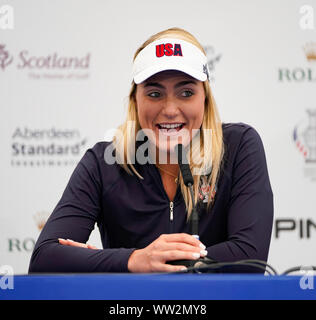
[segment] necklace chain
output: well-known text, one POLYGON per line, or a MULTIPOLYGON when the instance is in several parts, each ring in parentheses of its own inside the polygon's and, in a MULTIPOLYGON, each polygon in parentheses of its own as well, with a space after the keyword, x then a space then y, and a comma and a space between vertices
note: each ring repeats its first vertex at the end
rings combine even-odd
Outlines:
POLYGON ((170 176, 174 177, 175 178, 174 180, 176 184, 178 181, 178 176, 177 176, 165 169, 164 169, 157 164, 156 165, 160 170, 164 172, 170 176))

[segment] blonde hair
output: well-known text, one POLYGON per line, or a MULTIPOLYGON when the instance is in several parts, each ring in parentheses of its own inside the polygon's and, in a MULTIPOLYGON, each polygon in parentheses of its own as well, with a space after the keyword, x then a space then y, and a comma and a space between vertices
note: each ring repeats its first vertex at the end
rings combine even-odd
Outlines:
MULTIPOLYGON (((203 120, 201 128, 200 141, 200 145, 196 148, 193 147, 189 155, 189 160, 197 159, 193 157, 201 152, 200 148, 206 151, 206 154, 201 154, 204 166, 211 166, 211 173, 209 174, 207 182, 210 186, 207 207, 209 207, 212 201, 214 193, 216 192, 216 183, 219 176, 224 149, 222 127, 217 108, 208 81, 204 81, 203 84, 205 95, 205 107, 203 120), (211 135, 203 134, 203 129, 211 129, 211 135)), ((122 134, 118 138, 114 137, 113 144, 116 151, 116 155, 120 160, 121 165, 128 174, 134 174, 141 179, 144 179, 136 170, 132 163, 133 156, 129 150, 135 150, 129 146, 135 145, 135 135, 141 128, 139 122, 136 104, 136 85, 133 81, 129 96, 129 101, 127 119, 118 129, 122 134), (128 121, 134 121, 135 127, 128 125, 128 121)), ((205 54, 204 49, 194 36, 185 30, 178 28, 171 28, 153 35, 138 48, 134 56, 134 60, 142 49, 143 49, 149 44, 159 39, 169 37, 181 39, 191 43, 197 47, 205 54)), ((179 182, 189 218, 192 210, 192 203, 189 189, 185 186, 181 175, 179 182)), ((194 191, 195 203, 197 203, 199 195, 199 190, 201 179, 201 175, 193 175, 194 181, 194 191)), ((200 166, 196 166, 192 161, 189 161, 191 170, 200 166)))

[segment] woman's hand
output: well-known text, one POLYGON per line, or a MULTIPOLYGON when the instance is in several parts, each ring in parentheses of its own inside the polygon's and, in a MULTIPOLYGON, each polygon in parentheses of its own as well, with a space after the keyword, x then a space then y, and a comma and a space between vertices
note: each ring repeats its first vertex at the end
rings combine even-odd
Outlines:
POLYGON ((98 248, 92 245, 88 244, 86 244, 74 241, 70 239, 64 240, 66 239, 58 238, 59 243, 63 245, 67 245, 70 246, 86 248, 91 249, 98 249, 98 248))
POLYGON ((184 233, 179 233, 177 234, 164 234, 159 237, 149 245, 143 249, 135 250, 131 255, 128 261, 128 270, 131 272, 140 272, 144 273, 153 272, 174 272, 184 270, 187 268, 184 266, 166 264, 167 261, 178 260, 196 260, 207 255, 207 252, 204 245, 197 239, 191 235, 184 233))
MULTIPOLYGON (((197 239, 191 235, 184 233, 180 233, 176 234, 165 234, 160 236, 149 245, 143 249, 135 250, 131 255, 128 261, 128 270, 131 272, 140 272, 144 273, 155 272, 173 272, 185 270, 186 266, 176 265, 171 265, 166 263, 167 261, 178 260, 196 260, 207 255, 207 252, 204 245, 197 239)), ((78 242, 68 239, 67 240, 60 238, 58 240, 60 244, 65 245, 90 249, 99 249, 92 245, 78 242)))

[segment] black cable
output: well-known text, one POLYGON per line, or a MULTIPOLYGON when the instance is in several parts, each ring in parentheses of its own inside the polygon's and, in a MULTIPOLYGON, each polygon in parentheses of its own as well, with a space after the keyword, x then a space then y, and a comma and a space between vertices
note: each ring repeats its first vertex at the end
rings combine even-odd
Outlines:
POLYGON ((187 268, 185 271, 178 271, 174 273, 185 273, 194 272, 198 273, 201 271, 214 270, 219 269, 225 267, 229 267, 238 265, 241 266, 247 266, 256 268, 265 271, 271 276, 273 275, 271 272, 261 265, 256 263, 249 263, 240 261, 234 262, 215 262, 211 259, 212 263, 206 262, 201 262, 207 265, 205 265, 198 267, 191 267, 187 268))
MULTIPOLYGON (((243 259, 245 260, 240 260, 233 262, 227 262, 230 263, 236 264, 245 263, 252 263, 259 264, 266 267, 270 269, 274 275, 278 275, 278 273, 275 268, 274 268, 269 264, 266 262, 262 260, 256 259, 243 259)), ((205 262, 206 263, 214 263, 215 261, 206 257, 204 258, 205 262)), ((266 270, 267 272, 269 271, 267 270, 266 270)))
POLYGON ((262 260, 254 259, 247 259, 238 261, 237 260, 237 264, 239 262, 255 263, 263 265, 267 267, 271 270, 274 275, 278 275, 278 273, 275 268, 274 268, 269 264, 262 260))
POLYGON ((238 263, 215 263, 204 266, 198 267, 193 267, 189 268, 184 272, 195 272, 211 270, 218 269, 226 267, 230 267, 238 265, 241 266, 247 266, 252 267, 263 270, 263 271, 267 271, 267 273, 271 276, 272 276, 271 272, 261 265, 256 264, 252 263, 244 263, 240 262, 238 263))
POLYGON ((265 271, 270 275, 278 275, 278 272, 270 265, 264 261, 263 260, 253 259, 249 259, 241 260, 233 262, 225 262, 221 263, 217 262, 213 262, 215 261, 206 257, 205 257, 203 262, 204 266, 198 267, 194 267, 188 268, 185 272, 207 270, 208 269, 216 269, 224 267, 240 265, 254 267, 265 271))
MULTIPOLYGON (((200 261, 203 265, 199 267, 190 267, 183 271, 171 272, 174 273, 187 273, 192 272, 201 273, 201 271, 214 270, 226 267, 237 266, 237 265, 242 266, 247 266, 257 268, 265 271, 271 276, 275 275, 279 275, 277 271, 269 264, 262 260, 254 259, 249 259, 241 260, 233 262, 216 262, 213 260, 206 257, 201 261, 200 261)), ((308 270, 316 271, 316 266, 309 266, 305 267, 306 268, 310 268, 305 270, 304 269, 304 266, 298 266, 287 269, 280 275, 287 275, 294 272, 300 271, 310 271, 308 270)))

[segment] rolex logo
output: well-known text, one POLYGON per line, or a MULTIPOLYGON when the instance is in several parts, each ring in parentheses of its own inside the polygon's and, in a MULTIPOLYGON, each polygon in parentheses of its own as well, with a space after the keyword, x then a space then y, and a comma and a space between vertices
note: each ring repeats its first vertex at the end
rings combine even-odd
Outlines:
POLYGON ((33 217, 37 226, 40 231, 42 230, 50 214, 48 212, 44 211, 39 211, 41 212, 37 212, 33 217))
POLYGON ((303 49, 305 53, 306 57, 308 61, 316 61, 316 43, 314 42, 309 42, 311 43, 307 43, 304 47, 303 45, 303 49))

